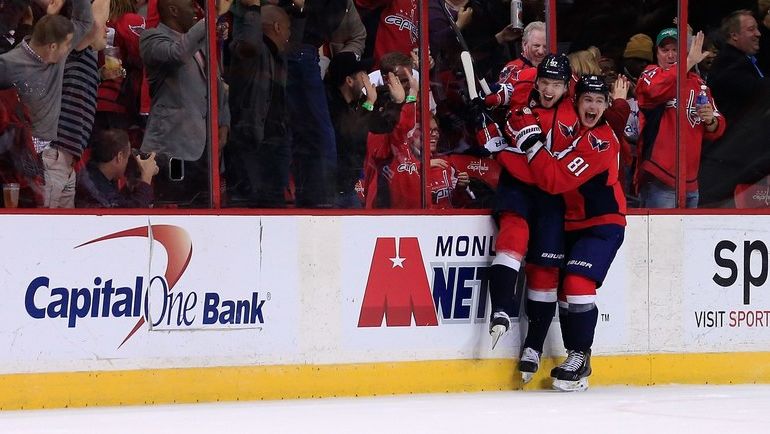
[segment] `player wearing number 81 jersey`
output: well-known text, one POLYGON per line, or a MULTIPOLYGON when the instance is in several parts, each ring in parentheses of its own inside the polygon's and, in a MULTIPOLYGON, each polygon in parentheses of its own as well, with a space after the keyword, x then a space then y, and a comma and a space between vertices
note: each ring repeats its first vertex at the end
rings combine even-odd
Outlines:
POLYGON ((564 344, 569 356, 564 362, 551 371, 554 388, 561 390, 583 390, 588 387, 587 377, 591 374, 590 357, 598 314, 595 303, 596 289, 600 287, 623 240, 625 228, 625 199, 618 178, 620 143, 603 116, 608 107, 609 90, 601 77, 590 75, 581 78, 576 87, 576 107, 580 123, 577 137, 570 148, 558 154, 551 153, 541 141, 534 139, 521 143, 520 148, 527 156, 534 179, 539 187, 552 194, 562 194, 565 201, 565 240, 566 264, 559 292, 559 314, 564 344))

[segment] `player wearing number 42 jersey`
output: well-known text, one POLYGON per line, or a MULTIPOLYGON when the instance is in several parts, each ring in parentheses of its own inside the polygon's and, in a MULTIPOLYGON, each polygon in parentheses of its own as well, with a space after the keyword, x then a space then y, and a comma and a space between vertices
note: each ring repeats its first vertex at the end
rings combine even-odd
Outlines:
MULTIPOLYGON (((496 255, 490 269, 490 295, 493 311, 490 326, 493 344, 510 328, 510 314, 519 312, 515 291, 522 260, 526 257, 525 271, 527 286, 526 310, 528 319, 528 334, 524 344, 536 357, 531 368, 521 370, 525 382, 532 378, 523 374, 536 372, 544 340, 556 310, 558 279, 564 256, 564 201, 560 195, 549 194, 536 186, 528 165, 526 154, 518 148, 509 146, 495 156, 502 168, 495 199, 495 215, 499 228, 495 243, 496 255)), ((544 139, 552 150, 561 151, 569 147, 575 138, 578 122, 572 102, 567 93, 567 85, 571 76, 571 70, 567 56, 549 54, 538 64, 534 90, 527 91, 526 105, 536 113, 543 127, 544 139)), ((508 123, 506 130, 511 139, 516 140, 516 134, 508 123)))
POLYGON ((600 76, 588 75, 581 78, 577 84, 575 106, 580 123, 576 138, 570 147, 563 152, 553 153, 546 147, 536 118, 527 110, 519 111, 509 122, 515 131, 516 146, 526 154, 533 178, 538 187, 551 194, 561 194, 565 202, 565 269, 559 292, 559 314, 564 344, 568 354, 565 361, 551 371, 554 388, 567 391, 586 389, 591 371, 590 358, 598 312, 595 302, 597 288, 601 285, 624 238, 625 226, 625 199, 618 179, 620 143, 603 116, 608 107, 609 90, 600 76))

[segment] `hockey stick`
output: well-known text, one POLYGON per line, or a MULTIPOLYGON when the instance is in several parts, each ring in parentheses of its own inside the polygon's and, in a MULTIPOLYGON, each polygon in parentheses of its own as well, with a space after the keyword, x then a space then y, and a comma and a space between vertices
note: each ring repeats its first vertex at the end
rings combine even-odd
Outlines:
POLYGON ((461 51, 460 57, 462 64, 467 84, 469 96, 471 100, 478 98, 478 93, 476 88, 476 84, 475 73, 473 65, 473 61, 469 51, 461 51))
MULTIPOLYGON (((451 27, 455 34, 457 40, 464 53, 467 53, 470 60, 471 67, 470 71, 474 71, 474 64, 467 42, 462 34, 460 29, 457 26, 451 14, 445 4, 444 10, 451 27)), ((488 95, 492 93, 490 88, 485 79, 483 77, 479 82, 483 91, 488 95)), ((461 54, 461 61, 463 61, 463 67, 466 73, 466 80, 468 79, 467 70, 465 66, 465 61, 462 60, 462 52, 461 54)), ((472 77, 475 82, 475 72, 472 77)), ((476 97, 478 97, 478 93, 476 91, 476 97)))

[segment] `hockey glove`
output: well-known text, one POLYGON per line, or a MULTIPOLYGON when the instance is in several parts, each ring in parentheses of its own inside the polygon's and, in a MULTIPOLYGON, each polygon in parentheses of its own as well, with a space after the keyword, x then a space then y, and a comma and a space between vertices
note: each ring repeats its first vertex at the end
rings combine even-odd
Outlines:
POLYGON ((542 132, 537 118, 529 108, 524 108, 513 111, 510 114, 506 126, 507 131, 511 137, 515 142, 517 148, 525 152, 539 141, 542 141, 542 132))
POLYGON ((492 93, 483 97, 486 106, 492 108, 500 106, 509 106, 513 92, 513 85, 506 83, 501 85, 496 85, 492 93))

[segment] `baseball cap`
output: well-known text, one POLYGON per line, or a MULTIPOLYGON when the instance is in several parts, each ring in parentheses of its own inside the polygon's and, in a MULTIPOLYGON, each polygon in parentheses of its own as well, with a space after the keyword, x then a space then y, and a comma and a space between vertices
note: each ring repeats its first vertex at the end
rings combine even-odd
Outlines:
POLYGON ((353 75, 359 72, 363 72, 368 73, 372 66, 372 61, 359 60, 355 53, 349 52, 340 52, 333 56, 329 64, 328 73, 332 85, 337 86, 343 83, 346 77, 353 75))
POLYGON ((678 40, 677 29, 673 28, 667 28, 658 33, 656 40, 656 46, 660 46, 662 42, 666 39, 671 38, 678 40))

